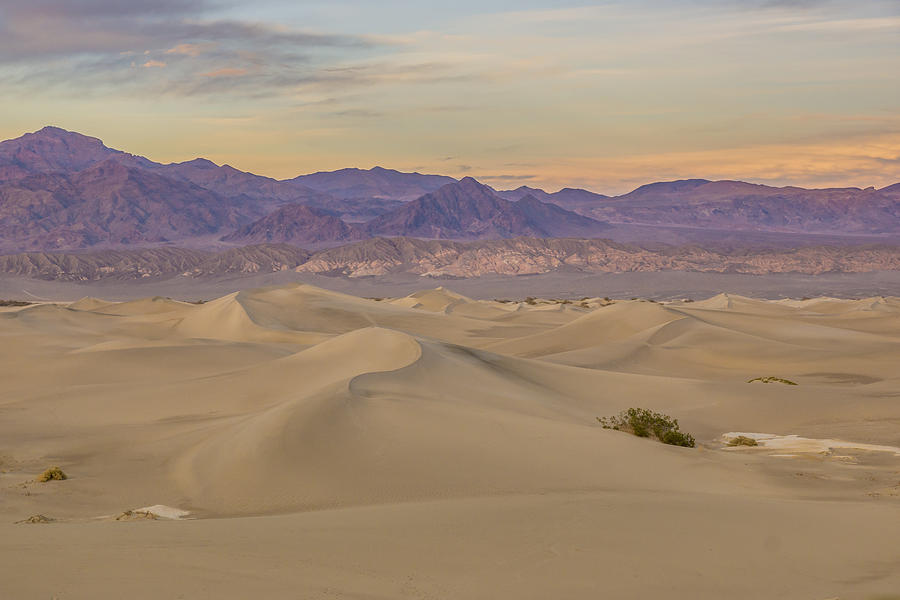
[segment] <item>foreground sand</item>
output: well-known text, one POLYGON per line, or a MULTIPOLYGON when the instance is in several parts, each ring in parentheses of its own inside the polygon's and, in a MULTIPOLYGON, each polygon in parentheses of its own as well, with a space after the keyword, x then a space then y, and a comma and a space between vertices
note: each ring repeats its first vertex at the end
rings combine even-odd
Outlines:
POLYGON ((93 299, 0 310, 0 596, 14 598, 244 598, 248 596, 322 598, 707 598, 884 598, 900 594, 900 458, 894 451, 900 444, 900 300, 889 298, 765 302, 723 295, 693 304, 587 300, 570 304, 475 301, 441 289, 375 302, 299 284, 233 294, 198 306, 157 298, 115 304, 93 299), (599 427, 596 418, 639 405, 675 416, 700 442, 695 449, 671 447, 599 427), (729 431, 841 441, 789 445, 765 435, 757 448, 727 448, 721 437, 729 431), (124 511, 157 505, 191 511, 188 519, 114 520, 124 511), (33 481, 48 465, 60 465, 71 479, 41 484, 33 481), (745 383, 768 374, 791 379, 800 385, 745 383), (15 524, 38 513, 53 523, 15 524))

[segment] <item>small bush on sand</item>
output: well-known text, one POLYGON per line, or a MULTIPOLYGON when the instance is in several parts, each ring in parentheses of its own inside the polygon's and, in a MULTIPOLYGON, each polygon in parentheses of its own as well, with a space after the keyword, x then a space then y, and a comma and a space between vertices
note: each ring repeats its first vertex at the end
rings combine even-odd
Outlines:
POLYGON ((660 440, 665 444, 686 447, 695 447, 695 441, 693 436, 679 430, 671 430, 665 432, 660 440))
POLYGON ((730 439, 727 445, 732 447, 737 446, 759 446, 758 442, 754 439, 746 436, 737 436, 730 439))
POLYGON ((778 377, 772 376, 768 376, 764 377, 758 377, 748 380, 747 383, 761 382, 766 384, 771 383, 779 383, 787 385, 798 385, 797 383, 790 380, 778 377))
POLYGON ((654 437, 661 442, 666 444, 687 447, 695 447, 695 439, 690 434, 680 431, 677 419, 642 408, 630 408, 613 417, 597 417, 603 428, 629 432, 639 437, 654 437))
POLYGON ((37 479, 38 482, 48 482, 54 480, 67 480, 67 475, 58 467, 54 466, 49 468, 39 475, 37 479))

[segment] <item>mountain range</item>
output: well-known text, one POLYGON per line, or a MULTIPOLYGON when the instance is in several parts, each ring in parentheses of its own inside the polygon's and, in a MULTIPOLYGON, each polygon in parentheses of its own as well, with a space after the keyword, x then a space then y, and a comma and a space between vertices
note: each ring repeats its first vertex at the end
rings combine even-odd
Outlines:
MULTIPOLYGON (((707 250, 718 241, 732 249, 742 245, 774 247, 896 243, 900 238, 900 183, 882 189, 773 187, 742 182, 695 179, 647 184, 618 197, 568 187, 553 193, 525 186, 512 190, 496 190, 473 179, 399 172, 381 167, 320 172, 279 181, 202 159, 165 164, 105 146, 99 139, 51 126, 0 144, 0 253, 176 247, 218 253, 239 245, 287 244, 313 251, 372 240, 378 249, 384 236, 456 241, 531 238, 604 238, 646 246, 660 242, 701 244, 707 250)), ((547 256, 550 251, 539 243, 528 251, 547 256)))

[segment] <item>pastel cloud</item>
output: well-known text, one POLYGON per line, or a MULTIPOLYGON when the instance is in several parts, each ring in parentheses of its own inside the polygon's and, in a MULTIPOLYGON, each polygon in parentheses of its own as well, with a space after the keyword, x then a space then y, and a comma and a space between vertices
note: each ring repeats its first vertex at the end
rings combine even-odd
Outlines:
POLYGON ((246 75, 248 71, 242 68, 234 68, 224 67, 213 71, 202 73, 202 76, 214 78, 221 77, 240 77, 246 75))
POLYGON ((210 45, 208 44, 185 43, 181 43, 165 51, 165 54, 173 54, 191 56, 196 57, 203 53, 210 45))

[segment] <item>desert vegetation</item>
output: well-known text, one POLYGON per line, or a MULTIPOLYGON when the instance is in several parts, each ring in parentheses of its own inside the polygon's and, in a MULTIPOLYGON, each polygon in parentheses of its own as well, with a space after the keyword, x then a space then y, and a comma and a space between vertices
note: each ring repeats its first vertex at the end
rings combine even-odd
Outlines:
POLYGON ((37 481, 42 483, 56 480, 57 481, 65 480, 69 477, 57 466, 54 466, 47 469, 37 477, 37 481))
POLYGON ((767 384, 770 383, 780 383, 786 385, 799 385, 795 382, 784 378, 772 376, 766 376, 764 377, 759 377, 753 378, 747 381, 747 383, 751 383, 758 382, 767 384))
POLYGON ((157 515, 151 512, 142 510, 127 510, 115 517, 115 521, 155 520, 158 519, 157 515))
POLYGON ((35 524, 50 523, 56 520, 47 516, 42 514, 35 514, 25 519, 15 522, 18 524, 35 524))
POLYGON ((28 306, 33 304, 32 302, 15 300, 6 300, 0 299, 0 307, 19 307, 28 306))
POLYGON ((745 436, 739 436, 732 438, 728 441, 727 445, 731 447, 742 446, 747 446, 754 447, 759 445, 756 439, 745 436))
POLYGON ((681 431, 677 420, 669 416, 643 408, 630 408, 617 415, 610 417, 598 417, 597 419, 604 429, 610 429, 627 432, 640 437, 654 437, 659 441, 665 444, 687 447, 695 447, 695 440, 693 436, 681 431))

